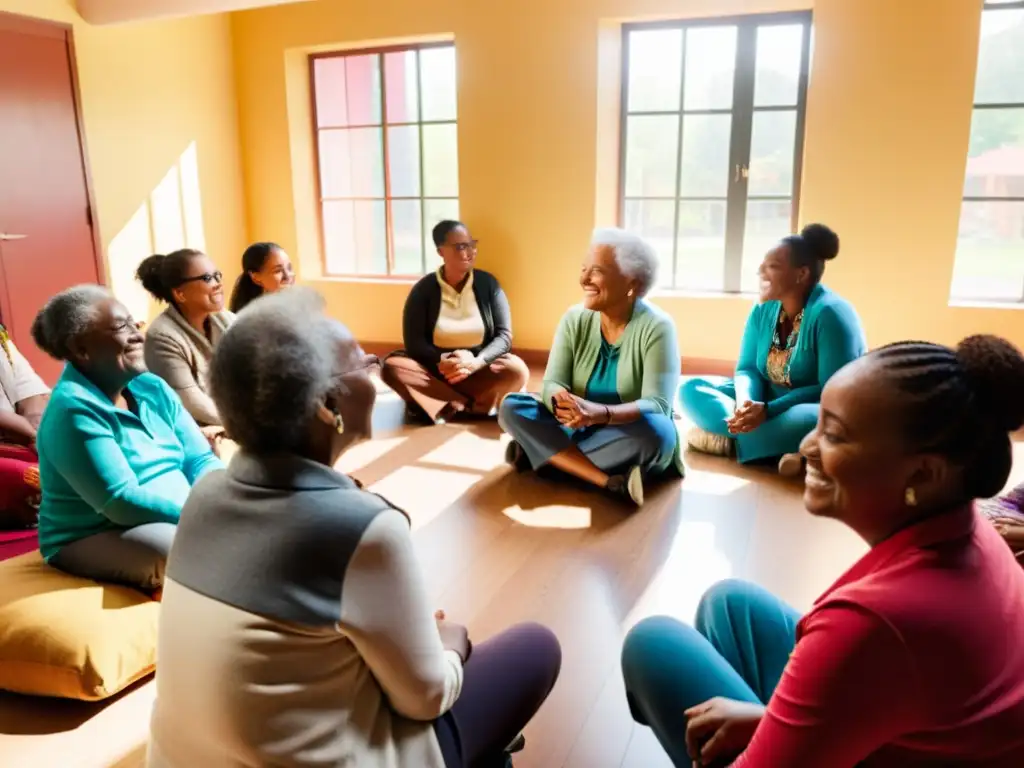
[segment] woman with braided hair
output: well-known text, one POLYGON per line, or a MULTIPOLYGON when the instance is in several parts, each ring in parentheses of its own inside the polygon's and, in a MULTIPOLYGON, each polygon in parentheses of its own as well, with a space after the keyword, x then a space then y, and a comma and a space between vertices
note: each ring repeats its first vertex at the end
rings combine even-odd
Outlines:
POLYGON ((953 349, 925 342, 902 342, 881 348, 842 368, 823 388, 819 423, 800 445, 807 465, 803 501, 809 513, 844 522, 869 544, 872 549, 823 594, 804 617, 761 588, 735 580, 714 585, 702 599, 693 628, 662 616, 643 621, 630 632, 623 651, 623 669, 630 706, 638 722, 649 724, 677 766, 730 764, 736 768, 807 766, 891 768, 907 766, 980 766, 999 768, 1024 765, 1024 603, 1024 573, 996 531, 974 512, 973 501, 996 494, 1005 484, 1012 464, 1009 433, 1024 425, 1024 357, 1009 343, 993 336, 973 336, 953 349))

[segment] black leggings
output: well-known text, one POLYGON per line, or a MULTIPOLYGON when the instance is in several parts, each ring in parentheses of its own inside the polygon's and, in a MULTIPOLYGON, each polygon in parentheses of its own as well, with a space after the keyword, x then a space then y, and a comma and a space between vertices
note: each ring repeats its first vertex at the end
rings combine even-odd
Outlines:
POLYGON ((561 648, 555 635, 545 627, 535 624, 520 624, 474 647, 470 658, 465 667, 461 694, 451 710, 434 723, 435 730, 447 768, 501 768, 504 764, 504 750, 513 741, 543 704, 556 682, 561 667, 561 648))

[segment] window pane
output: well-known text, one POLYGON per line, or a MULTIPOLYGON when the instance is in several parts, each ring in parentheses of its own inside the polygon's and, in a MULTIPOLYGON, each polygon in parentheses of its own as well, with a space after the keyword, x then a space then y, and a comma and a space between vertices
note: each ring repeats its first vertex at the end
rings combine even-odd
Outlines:
POLYGON ((381 121, 381 85, 379 56, 375 54, 345 57, 346 71, 346 86, 348 117, 348 125, 379 125, 381 121))
POLYGON ((423 120, 430 121, 455 120, 457 111, 456 106, 456 60, 455 47, 448 47, 424 49, 419 52, 421 72, 423 120))
POLYGON ((1024 77, 1022 73, 1024 45, 1024 9, 1006 9, 1002 10, 991 10, 983 12, 975 95, 975 103, 1015 103, 1024 102, 1024 77))
POLYGON ((973 114, 969 152, 965 178, 964 195, 970 197, 1024 197, 1024 107, 1017 109, 976 109, 973 114))
POLYGON ((348 112, 345 79, 345 59, 341 57, 314 59, 313 67, 314 75, 314 89, 316 101, 316 119, 318 127, 342 127, 348 125, 348 112))
POLYGON ((778 201, 758 201, 750 200, 747 204, 741 272, 741 292, 757 292, 759 285, 757 270, 765 255, 784 237, 791 233, 792 204, 790 200, 778 201))
POLYGON ((394 275, 413 275, 422 273, 423 255, 423 243, 421 235, 422 224, 421 215, 421 204, 419 200, 393 200, 391 204, 391 215, 394 256, 394 275))
POLYGON ((681 202, 679 211, 676 286, 680 288, 711 291, 722 290, 724 282, 726 216, 726 202, 681 202))
POLYGON ((750 196, 766 196, 770 195, 789 196, 793 191, 793 182, 797 113, 793 111, 755 112, 753 116, 748 191, 750 196))
POLYGON ((380 128, 359 128, 321 131, 319 135, 321 176, 321 193, 323 197, 384 197, 382 136, 380 128))
POLYGON ((632 116, 627 118, 625 174, 625 193, 627 197, 675 197, 678 142, 679 117, 674 115, 660 116, 632 116))
POLYGON ((983 201, 979 202, 965 201, 962 206, 958 241, 951 292, 952 298, 1020 301, 1024 294, 1024 202, 983 201))
POLYGON ((423 139, 423 163, 424 195, 434 197, 458 197, 458 168, 457 129, 455 124, 422 125, 423 139))
POLYGON ((424 203, 424 245, 427 256, 426 261, 427 271, 434 270, 439 266, 438 259, 432 237, 432 228, 442 220, 459 220, 459 200, 448 199, 436 200, 426 199, 424 203))
POLYGON ((416 57, 416 51, 404 51, 384 55, 387 123, 396 123, 415 122, 418 118, 418 83, 416 57))
POLYGON ((641 111, 678 111, 680 107, 680 89, 682 73, 682 55, 683 29, 631 31, 629 38, 628 87, 628 110, 632 112, 641 111))
POLYGON ((688 110, 731 108, 733 104, 733 94, 736 53, 737 27, 702 27, 689 29, 686 34, 686 65, 684 99, 684 107, 688 110))
POLYGON ((660 265, 657 284, 664 287, 672 287, 672 238, 675 209, 675 203, 671 201, 637 200, 626 200, 624 207, 624 228, 646 238, 658 254, 660 265))
POLYGON ((323 220, 324 243, 327 271, 332 274, 385 274, 387 270, 387 255, 385 216, 385 203, 381 201, 343 201, 324 201, 322 210, 323 220))
POLYGON ((390 179, 390 194, 394 197, 418 197, 420 193, 420 168, 419 125, 388 127, 388 159, 390 179))
POLYGON ((756 65, 754 103, 755 107, 797 105, 804 28, 801 24, 800 25, 762 26, 757 31, 756 65))
POLYGON ((680 188, 680 194, 684 197, 726 197, 729 180, 731 131, 732 115, 718 115, 689 115, 684 117, 680 188))

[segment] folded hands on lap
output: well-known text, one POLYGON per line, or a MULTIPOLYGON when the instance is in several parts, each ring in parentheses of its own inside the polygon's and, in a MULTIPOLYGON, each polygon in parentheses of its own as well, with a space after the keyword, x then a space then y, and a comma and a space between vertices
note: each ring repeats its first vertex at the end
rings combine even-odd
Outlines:
POLYGON ((726 423, 728 431, 732 434, 738 434, 751 432, 766 421, 766 405, 762 402, 747 400, 735 410, 734 414, 726 423))

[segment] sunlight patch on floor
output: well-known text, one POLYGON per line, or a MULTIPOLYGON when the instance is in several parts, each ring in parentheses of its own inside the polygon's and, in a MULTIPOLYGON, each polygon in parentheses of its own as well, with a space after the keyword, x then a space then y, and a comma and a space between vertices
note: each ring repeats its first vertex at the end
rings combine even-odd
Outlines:
POLYGON ((342 473, 349 474, 365 467, 382 457, 406 441, 408 437, 396 437, 392 438, 377 439, 354 446, 343 454, 336 465, 336 469, 342 473))
POLYGON ((734 574, 733 565, 716 544, 717 527, 714 523, 702 521, 682 521, 678 527, 665 565, 642 595, 623 623, 623 628, 627 630, 640 620, 652 615, 671 615, 687 623, 691 623, 701 597, 711 585, 734 574))
POLYGON ((413 531, 428 524, 480 480, 480 474, 411 466, 405 466, 388 475, 380 481, 371 486, 369 490, 382 496, 396 506, 406 511, 411 519, 413 531))
POLYGON ((516 505, 503 510, 504 514, 515 522, 528 527, 571 530, 589 528, 591 524, 591 509, 587 507, 577 506, 555 505, 525 510, 516 505))
POLYGON ((503 464, 505 443, 496 439, 482 437, 467 429, 459 432, 436 449, 421 457, 421 461, 434 464, 480 470, 486 472, 503 464))
POLYGON ((738 476, 714 472, 698 470, 688 467, 683 487, 686 492, 720 496, 728 495, 750 484, 749 480, 738 476))

